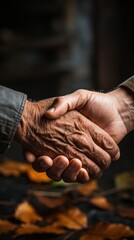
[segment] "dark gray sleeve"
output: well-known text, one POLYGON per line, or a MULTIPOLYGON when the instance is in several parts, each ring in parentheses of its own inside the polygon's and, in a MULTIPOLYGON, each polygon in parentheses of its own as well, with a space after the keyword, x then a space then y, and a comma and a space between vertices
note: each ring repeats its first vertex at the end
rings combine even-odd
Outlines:
POLYGON ((0 85, 0 153, 3 153, 10 145, 12 141, 16 131, 18 125, 20 121, 21 117, 27 98, 27 97, 24 93, 18 92, 0 85))

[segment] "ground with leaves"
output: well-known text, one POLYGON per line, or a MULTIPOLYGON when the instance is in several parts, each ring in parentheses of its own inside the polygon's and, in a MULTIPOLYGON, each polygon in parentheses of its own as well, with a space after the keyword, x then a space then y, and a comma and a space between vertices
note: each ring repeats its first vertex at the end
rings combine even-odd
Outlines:
POLYGON ((100 187, 99 183, 95 180, 83 185, 79 184, 66 184, 62 181, 57 183, 48 178, 45 173, 36 173, 30 165, 7 159, 0 160, 0 180, 1 184, 0 191, 0 240, 14 239, 21 240, 27 239, 34 240, 39 236, 39 239, 68 240, 107 240, 134 239, 134 171, 120 173, 115 177, 113 188, 104 190, 100 187))

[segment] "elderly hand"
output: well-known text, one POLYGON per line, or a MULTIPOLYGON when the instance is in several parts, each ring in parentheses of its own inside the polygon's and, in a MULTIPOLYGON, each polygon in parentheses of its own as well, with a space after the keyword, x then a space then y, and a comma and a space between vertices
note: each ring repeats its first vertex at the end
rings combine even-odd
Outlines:
MULTIPOLYGON (((71 94, 64 96, 56 98, 53 103, 45 114, 49 118, 55 119, 59 117, 68 111, 75 109, 79 111, 79 112, 102 128, 108 133, 109 133, 118 144, 126 135, 128 133, 134 129, 134 99, 131 92, 124 88, 117 88, 117 89, 108 93, 101 93, 85 90, 78 90, 71 94)), ((49 169, 56 170, 56 164, 53 159, 53 166, 49 169)), ((42 156, 45 164, 47 156, 42 156)), ((59 158, 64 162, 64 155, 59 158)), ((74 159, 74 163, 78 166, 78 162, 74 159)), ((73 175, 73 171, 72 173, 70 169, 69 176, 73 175)), ((30 153, 27 153, 27 159, 29 159, 30 153)), ((85 179, 81 177, 81 183, 85 179)), ((82 170, 80 170, 79 175, 80 175, 82 170)), ((31 156, 35 159, 35 156, 31 156)))
MULTIPOLYGON (((102 93, 94 92, 86 90, 78 90, 71 94, 64 96, 59 97, 55 99, 53 103, 45 114, 48 118, 55 119, 66 113, 68 111, 75 109, 77 110, 86 117, 91 120, 106 131, 106 132, 110 134, 113 139, 118 143, 131 131, 134 129, 134 98, 131 92, 127 89, 122 87, 108 93, 102 93)), ((54 161, 53 165, 50 169, 54 169, 57 167, 54 161)), ((80 182, 84 182, 84 179, 81 174, 80 182)), ((46 163, 46 156, 42 156, 42 157, 46 163)), ((59 158, 64 162, 64 156, 59 158)), ((74 160, 74 164, 78 165, 78 162, 74 160)), ((70 176, 74 174, 72 173, 70 169, 70 176)), ((80 170, 79 175, 80 175, 82 170, 80 170)), ((27 156, 29 159, 29 152, 27 156)))
POLYGON ((60 180, 62 176, 64 181, 69 182, 75 181, 84 182, 92 178, 96 178, 101 176, 103 170, 107 168, 110 164, 112 159, 119 159, 119 149, 111 137, 104 131, 78 112, 76 111, 71 111, 65 114, 61 117, 55 120, 49 120, 44 117, 44 112, 49 107, 52 102, 51 98, 43 101, 32 103, 27 101, 26 107, 25 107, 20 124, 19 124, 16 136, 17 141, 21 142, 22 145, 31 152, 37 157, 39 157, 33 164, 35 169, 38 171, 45 171, 47 170, 47 174, 54 180, 60 180), (58 167, 56 172, 51 164, 53 164, 51 158, 54 158, 54 162, 58 167), (42 157, 40 158, 41 155, 47 155, 44 160, 42 157), (67 169, 68 161, 71 161, 68 167, 67 169), (62 155, 65 155, 64 160, 62 155), (50 170, 46 168, 51 167, 50 170))

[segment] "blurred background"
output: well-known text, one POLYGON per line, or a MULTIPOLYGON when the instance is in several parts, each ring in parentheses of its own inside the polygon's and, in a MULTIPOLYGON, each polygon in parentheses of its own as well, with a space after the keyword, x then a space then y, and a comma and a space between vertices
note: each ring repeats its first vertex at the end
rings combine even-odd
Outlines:
MULTIPOLYGON (((133 75, 134 63, 133 58, 134 50, 133 17, 134 1, 120 0, 36 0, 22 1, 12 0, 14 1, 0 0, 0 84, 25 93, 33 100, 39 100, 58 95, 66 94, 80 88, 109 91, 116 87, 120 83, 133 75)), ((120 144, 121 152, 121 159, 117 163, 113 163, 109 170, 108 169, 100 181, 106 184, 105 178, 110 179, 116 172, 133 168, 134 164, 133 157, 134 153, 133 146, 134 134, 130 133, 120 144)), ((13 143, 11 148, 7 151, 5 155, 15 159, 23 160, 20 147, 13 143)))

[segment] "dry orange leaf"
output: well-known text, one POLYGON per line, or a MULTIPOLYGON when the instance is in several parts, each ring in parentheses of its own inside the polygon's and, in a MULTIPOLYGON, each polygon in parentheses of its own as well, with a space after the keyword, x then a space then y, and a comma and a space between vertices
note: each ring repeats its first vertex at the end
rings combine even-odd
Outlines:
POLYGON ((29 179, 33 182, 38 183, 47 183, 52 182, 52 179, 51 179, 47 176, 45 172, 40 172, 40 173, 35 171, 32 167, 30 167, 27 172, 27 175, 29 179))
POLYGON ((18 205, 14 214, 14 217, 22 222, 27 223, 34 223, 38 221, 42 221, 42 218, 30 204, 26 201, 18 205))
POLYGON ((82 229, 82 227, 77 221, 73 221, 75 220, 63 214, 58 214, 56 221, 56 226, 61 228, 65 228, 69 229, 78 230, 82 229))
POLYGON ((24 163, 23 163, 15 161, 9 159, 5 159, 0 165, 0 173, 7 177, 9 176, 13 176, 18 177, 23 173, 27 174, 28 177, 30 181, 37 183, 45 183, 52 182, 52 179, 49 178, 46 174, 47 173, 39 173, 34 170, 31 165, 32 164, 24 163))
POLYGON ((21 225, 17 228, 17 229, 14 237, 18 237, 23 235, 34 234, 55 234, 60 235, 65 233, 66 231, 67 230, 58 227, 54 224, 47 226, 40 227, 32 224, 23 224, 21 225))
POLYGON ((113 210, 114 208, 111 203, 109 203, 107 199, 104 197, 94 197, 90 199, 89 198, 89 202, 95 206, 101 209, 109 210, 113 210))
MULTIPOLYGON (((106 239, 102 236, 94 236, 89 233, 87 233, 83 235, 80 239, 81 240, 104 240, 106 239)), ((109 240, 109 239, 108 238, 108 240, 109 240)))
POLYGON ((87 217, 86 214, 82 212, 79 208, 74 207, 70 207, 65 213, 67 215, 72 219, 83 228, 87 227, 88 225, 87 217))
POLYGON ((66 196, 62 196, 57 198, 51 198, 45 197, 41 195, 34 193, 36 194, 34 194, 38 201, 44 205, 50 208, 55 208, 63 205, 65 202, 69 200, 70 199, 66 196))
POLYGON ((81 210, 75 207, 71 207, 67 209, 62 209, 62 211, 53 213, 53 215, 49 216, 48 216, 47 220, 49 223, 50 224, 52 222, 56 222, 56 226, 68 228, 68 229, 72 229, 79 230, 88 226, 87 217, 81 210))
POLYGON ((10 232, 10 231, 14 231, 15 230, 17 226, 14 224, 6 220, 0 220, 0 234, 4 234, 10 232))
POLYGON ((94 181, 91 181, 83 185, 78 185, 80 186, 76 187, 77 193, 78 191, 81 195, 85 196, 88 196, 92 194, 94 192, 99 188, 97 181, 93 180, 94 181))
POLYGON ((8 177, 9 176, 13 176, 18 177, 22 174, 20 173, 23 173, 27 172, 29 166, 28 164, 15 161, 13 161, 9 159, 5 159, 4 162, 3 161, 0 165, 0 173, 3 174, 3 175, 8 177))
POLYGON ((80 240, 108 240, 106 239, 113 240, 119 240, 126 237, 130 237, 134 236, 134 230, 133 230, 129 227, 125 225, 121 224, 114 224, 101 222, 97 224, 81 237, 80 240))
POLYGON ((66 210, 64 209, 60 212, 56 212, 54 213, 45 220, 47 220, 49 225, 41 227, 31 224, 23 224, 19 227, 17 228, 15 236, 16 237, 23 235, 30 234, 63 234, 67 232, 67 229, 79 230, 83 228, 87 227, 87 218, 83 212, 76 208, 70 208, 66 210))

